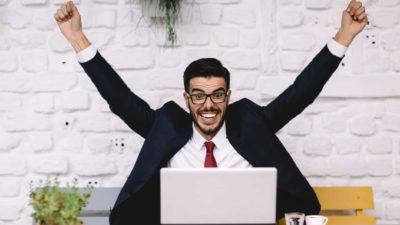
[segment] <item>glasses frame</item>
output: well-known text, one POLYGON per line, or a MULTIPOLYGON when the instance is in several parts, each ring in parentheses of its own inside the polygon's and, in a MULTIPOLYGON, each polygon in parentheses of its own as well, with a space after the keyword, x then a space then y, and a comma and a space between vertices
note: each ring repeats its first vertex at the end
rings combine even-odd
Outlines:
POLYGON ((230 93, 229 89, 228 91, 220 92, 215 92, 210 94, 200 93, 194 94, 190 94, 186 92, 187 95, 193 104, 197 105, 201 105, 205 103, 207 100, 207 98, 211 98, 209 99, 215 104, 222 103, 226 101, 226 98, 230 93), (205 97, 204 101, 200 103, 195 103, 193 99, 194 95, 195 96, 200 94, 205 96, 205 97), (223 101, 219 102, 215 102, 212 97, 212 96, 216 94, 223 94, 224 96, 223 101))

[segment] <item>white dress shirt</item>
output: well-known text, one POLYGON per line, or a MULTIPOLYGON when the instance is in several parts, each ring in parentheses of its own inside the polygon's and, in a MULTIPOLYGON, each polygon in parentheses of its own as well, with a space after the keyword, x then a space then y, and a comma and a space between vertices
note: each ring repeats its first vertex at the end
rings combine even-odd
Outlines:
MULTIPOLYGON (((193 125, 193 135, 189 141, 176 153, 168 163, 168 167, 172 167, 200 168, 204 167, 204 162, 206 153, 205 142, 206 141, 198 132, 193 125)), ((233 167, 238 168, 247 168, 253 166, 239 154, 237 152, 229 142, 226 136, 226 128, 224 123, 220 130, 212 140, 215 144, 214 153, 218 168, 229 168, 233 167)), ((340 44, 333 39, 327 43, 328 50, 335 56, 342 58, 347 50, 347 47, 340 44)), ((97 49, 92 45, 77 54, 77 58, 80 63, 84 63, 92 59, 97 54, 97 49)))
MULTIPOLYGON (((206 139, 200 135, 200 134, 193 125, 193 135, 190 139, 172 158, 168 163, 168 167, 185 168, 200 168, 204 167, 204 163, 206 154, 206 149, 205 145, 206 139)), ((211 141, 213 141, 215 145, 213 153, 219 168, 246 168, 253 166, 239 154, 233 147, 228 140, 226 136, 226 129, 225 122, 216 135, 211 141)))

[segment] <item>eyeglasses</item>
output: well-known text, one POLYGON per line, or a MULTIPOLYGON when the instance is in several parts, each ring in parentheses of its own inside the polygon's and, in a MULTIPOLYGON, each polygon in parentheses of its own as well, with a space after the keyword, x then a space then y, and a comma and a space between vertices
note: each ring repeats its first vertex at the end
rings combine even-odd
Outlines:
POLYGON ((225 101, 226 97, 228 94, 225 92, 216 92, 214 93, 208 94, 200 93, 192 94, 188 94, 188 95, 191 100, 193 104, 204 104, 209 96, 211 100, 214 103, 221 103, 225 101))

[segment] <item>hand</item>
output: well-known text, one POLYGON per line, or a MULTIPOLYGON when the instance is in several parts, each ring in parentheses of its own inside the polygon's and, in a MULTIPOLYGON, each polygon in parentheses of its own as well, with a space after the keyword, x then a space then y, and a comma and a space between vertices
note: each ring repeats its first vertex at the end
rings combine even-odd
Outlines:
POLYGON ((76 52, 78 52, 84 49, 90 45, 90 43, 87 39, 83 32, 82 28, 81 17, 78 10, 71 0, 66 3, 68 4, 62 4, 54 15, 54 17, 62 33, 65 37, 72 45, 76 52))
POLYGON ((355 0, 351 0, 346 10, 342 14, 341 26, 338 32, 335 37, 335 40, 344 45, 349 46, 352 41, 365 27, 369 23, 367 13, 366 15, 365 8, 361 2, 355 0))

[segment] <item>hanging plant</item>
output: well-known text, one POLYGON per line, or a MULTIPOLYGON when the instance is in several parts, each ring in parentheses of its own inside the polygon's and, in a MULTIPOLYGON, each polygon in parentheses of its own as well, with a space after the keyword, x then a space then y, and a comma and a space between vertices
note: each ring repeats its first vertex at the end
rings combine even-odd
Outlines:
POLYGON ((174 46, 177 40, 177 35, 175 27, 177 21, 180 15, 182 0, 140 0, 142 7, 144 15, 149 16, 158 22, 162 23, 165 27, 166 31, 166 36, 167 44, 174 46))

